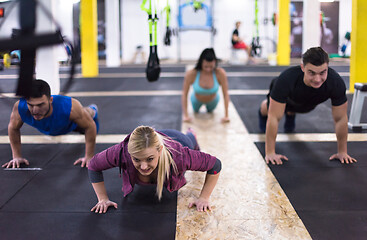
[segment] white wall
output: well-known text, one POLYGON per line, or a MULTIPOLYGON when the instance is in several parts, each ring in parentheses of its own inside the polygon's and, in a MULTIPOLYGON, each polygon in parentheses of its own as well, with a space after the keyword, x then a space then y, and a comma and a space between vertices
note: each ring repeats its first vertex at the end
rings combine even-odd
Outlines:
MULTIPOLYGON (((73 36, 72 13, 72 8, 73 0, 53 0, 56 8, 57 9, 57 13, 54 17, 57 22, 61 27, 62 32, 63 36, 66 36, 69 40, 73 41, 73 36)), ((17 3, 8 16, 8 7, 12 4, 8 3, 2 3, 0 6, 5 8, 6 20, 0 29, 0 38, 10 38, 13 28, 20 29, 19 20, 19 3, 17 3)), ((58 57, 59 61, 67 59, 66 53, 62 45, 57 46, 58 57)), ((47 20, 46 16, 42 10, 41 12, 39 7, 37 7, 37 14, 41 14, 43 15, 37 18, 41 17, 47 20)), ((3 21, 3 19, 0 20, 3 21)))
MULTIPOLYGON (((254 0, 214 0, 214 11, 213 20, 217 33, 214 38, 214 47, 219 58, 228 59, 230 55, 230 49, 231 45, 230 40, 235 21, 239 20, 243 23, 240 30, 240 34, 250 45, 254 31, 254 0)), ((126 62, 131 60, 136 50, 136 46, 143 45, 147 57, 149 53, 149 40, 147 14, 140 9, 141 1, 133 0, 121 0, 121 9, 122 17, 121 22, 122 60, 126 62)), ((211 44, 210 34, 207 32, 189 31, 191 32, 181 32, 181 56, 183 60, 196 60, 203 49, 211 44)), ((264 52, 264 57, 273 50, 272 44, 270 40, 263 40, 268 39, 277 40, 276 28, 269 23, 266 25, 263 24, 264 17, 271 18, 272 13, 276 11, 277 0, 259 0, 259 23, 261 43, 265 47, 264 52), (266 6, 268 14, 265 17, 266 6)), ((160 59, 177 59, 177 36, 171 36, 171 46, 165 46, 163 42, 165 31, 165 14, 159 12, 158 31, 158 55, 160 59)), ((351 30, 351 4, 352 0, 340 0, 339 37, 339 46, 343 41, 345 32, 351 30)), ((15 8, 0 30, 0 37, 10 37, 12 28, 19 28, 18 19, 18 9, 15 8)), ((64 7, 59 7, 57 18, 63 29, 63 33, 72 39, 72 27, 68 21, 63 21, 64 11, 69 11, 64 7)), ((171 10, 171 28, 177 28, 178 0, 170 0, 171 10)), ((166 1, 159 1, 161 11, 165 5, 166 1)), ((59 4, 72 0, 55 0, 59 4)), ((205 0, 204 3, 210 5, 210 0, 205 0)), ((0 6, 6 6, 10 3, 3 3, 0 6)), ((182 5, 186 0, 181 0, 182 5)))
MULTIPOLYGON (((230 58, 231 37, 236 21, 240 20, 242 23, 240 31, 240 36, 245 39, 246 43, 250 44, 254 31, 254 21, 255 11, 254 0, 214 0, 214 12, 213 17, 214 25, 217 30, 217 33, 214 38, 214 47, 219 58, 226 59, 230 58)), ((147 14, 140 9, 141 1, 131 0, 121 0, 122 18, 122 52, 123 62, 131 61, 137 45, 143 45, 146 53, 149 54, 149 42, 147 14)), ((181 46, 181 60, 196 60, 204 48, 211 47, 211 36, 209 32, 199 31, 180 32, 181 46)), ((158 56, 162 59, 164 58, 177 59, 177 36, 171 37, 171 46, 165 46, 163 42, 165 31, 165 14, 160 15, 158 37, 158 56)), ((270 22, 264 26, 263 24, 265 5, 268 9, 268 16, 270 19, 276 8, 276 0, 259 0, 259 23, 260 37, 270 38, 274 39, 275 29, 270 22)), ((170 0, 171 10, 171 28, 177 28, 178 0, 170 0)), ((273 46, 270 40, 264 40, 265 49, 263 53, 272 52, 273 46)), ((160 1, 160 9, 163 9, 166 1, 160 1)), ((210 5, 211 1, 205 0, 204 3, 210 5)), ((186 0, 181 0, 182 5, 186 0)))
MULTIPOLYGON (((341 46, 344 42, 345 33, 348 31, 351 32, 352 26, 352 0, 340 0, 339 7, 339 46, 341 46)), ((349 57, 351 49, 350 45, 347 49, 346 53, 349 57)))
POLYGON ((4 18, 0 19, 1 22, 3 22, 5 18, 6 18, 5 22, 2 25, 0 29, 0 37, 3 38, 9 38, 11 35, 13 27, 14 28, 20 28, 19 23, 18 17, 19 15, 19 11, 17 6, 14 7, 10 13, 8 12, 9 8, 12 4, 12 3, 7 2, 5 3, 1 3, 0 6, 5 8, 4 12, 5 16, 4 18))

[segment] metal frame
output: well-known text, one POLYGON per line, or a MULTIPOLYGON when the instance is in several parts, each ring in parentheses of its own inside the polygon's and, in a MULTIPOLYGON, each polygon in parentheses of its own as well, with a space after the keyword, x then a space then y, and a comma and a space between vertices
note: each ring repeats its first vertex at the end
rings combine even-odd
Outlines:
POLYGON ((365 97, 367 97, 367 84, 365 85, 364 85, 360 83, 356 83, 355 86, 355 91, 352 102, 349 120, 348 125, 348 127, 354 131, 360 131, 363 129, 367 129, 367 123, 361 123, 361 116, 363 108, 363 105, 365 97))
MULTIPOLYGON (((201 28, 181 28, 179 23, 178 25, 177 38, 177 55, 178 61, 179 63, 182 59, 181 58, 181 47, 180 32, 187 31, 204 31, 211 32, 211 47, 214 47, 214 37, 215 33, 214 22, 213 18, 211 23, 212 23, 211 27, 201 28)), ((213 17, 214 9, 213 11, 214 5, 214 0, 210 0, 210 10, 211 18, 212 16, 213 17)), ((181 4, 181 0, 178 0, 178 8, 180 8, 181 4)))

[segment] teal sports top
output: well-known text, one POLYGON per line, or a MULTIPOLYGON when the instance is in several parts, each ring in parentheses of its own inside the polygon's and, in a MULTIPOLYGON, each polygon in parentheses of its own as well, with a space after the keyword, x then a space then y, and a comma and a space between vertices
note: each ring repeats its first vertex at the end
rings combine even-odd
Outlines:
POLYGON ((217 79, 216 76, 215 72, 213 70, 213 77, 214 83, 213 87, 209 89, 203 88, 199 85, 200 73, 200 71, 198 71, 196 77, 195 81, 193 85, 193 89, 196 94, 203 95, 210 95, 214 94, 218 91, 219 87, 219 84, 217 79))

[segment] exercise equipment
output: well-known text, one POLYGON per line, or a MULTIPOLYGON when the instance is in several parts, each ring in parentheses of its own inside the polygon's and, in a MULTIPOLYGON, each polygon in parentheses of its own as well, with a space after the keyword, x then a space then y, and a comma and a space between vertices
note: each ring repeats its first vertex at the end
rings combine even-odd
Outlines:
POLYGON ((270 17, 268 17, 264 18, 263 22, 264 30, 263 32, 264 36, 260 38, 259 44, 257 45, 262 46, 261 51, 261 56, 265 58, 267 58, 269 65, 274 66, 276 65, 276 43, 274 39, 276 38, 277 31, 275 27, 277 24, 278 15, 275 12, 269 11, 269 8, 273 10, 275 5, 276 7, 277 2, 276 0, 271 3, 269 2, 272 2, 268 0, 264 0, 262 6, 263 4, 263 10, 262 12, 264 16, 269 16, 270 14, 270 17), (274 33, 273 37, 271 37, 267 34, 271 32, 272 30, 274 33))
POLYGON ((153 82, 158 80, 161 70, 158 56, 157 51, 157 23, 158 19, 157 12, 157 4, 154 4, 154 16, 153 18, 152 11, 152 0, 149 1, 149 9, 145 8, 145 5, 147 0, 143 0, 143 1, 141 5, 141 9, 146 12, 147 12, 148 16, 149 28, 150 50, 150 52, 146 70, 146 76, 149 82, 153 82), (153 36, 153 25, 154 27, 154 39, 153 36))
POLYGON ((171 37, 173 34, 173 32, 171 28, 170 27, 170 18, 171 8, 169 4, 169 0, 167 0, 167 2, 166 6, 163 10, 162 12, 166 11, 166 33, 164 39, 164 44, 168 46, 172 45, 171 44, 171 37))
POLYGON ((214 47, 214 37, 216 33, 216 30, 213 23, 213 10, 214 0, 210 0, 210 5, 206 4, 203 0, 201 1, 194 0, 192 1, 187 1, 184 3, 182 5, 180 0, 178 2, 178 23, 177 38, 178 42, 177 46, 178 58, 179 62, 181 59, 181 45, 180 32, 189 31, 203 31, 211 33, 211 46, 214 47))
POLYGON ((180 0, 179 2, 178 17, 178 21, 179 31, 186 31, 190 30, 207 31, 212 32, 216 30, 213 26, 213 17, 212 19, 213 11, 213 7, 212 9, 213 4, 213 0, 211 0, 211 6, 209 6, 201 1, 200 2, 196 1, 191 1, 180 4, 180 0), (191 6, 192 8, 194 13, 202 13, 205 15, 204 24, 197 23, 197 19, 192 19, 194 23, 190 23, 188 18, 184 20, 184 12, 188 13, 191 6))
MULTIPOLYGON (((7 17, 15 6, 15 5, 19 3, 19 15, 20 31, 14 31, 10 39, 0 39, 0 50, 12 51, 15 50, 20 50, 22 57, 20 61, 19 77, 16 92, 16 96, 27 97, 31 94, 30 93, 33 77, 34 78, 35 65, 36 49, 40 47, 49 46, 57 44, 62 44, 65 40, 61 33, 61 27, 55 20, 52 15, 41 3, 36 0, 16 0, 9 7, 8 13, 7 15, 0 24, 0 29, 7 17), (49 33, 35 34, 36 20, 36 9, 37 5, 55 25, 57 30, 49 33)), ((75 61, 72 61, 69 78, 65 86, 69 87, 71 84, 75 70, 75 61)), ((75 56, 74 52, 73 56, 75 56)))
POLYGON ((278 17, 277 13, 273 13, 272 17, 271 21, 272 19, 272 23, 275 27, 277 25, 278 21, 278 17))
POLYGON ((344 42, 341 47, 341 50, 343 57, 347 57, 346 55, 346 51, 348 46, 350 42, 350 32, 346 32, 344 39, 344 42))
POLYGON ((203 0, 199 1, 195 0, 192 1, 194 9, 195 12, 202 9, 203 7, 203 0))
POLYGON ((3 63, 5 68, 9 68, 11 64, 11 58, 9 54, 7 53, 6 52, 3 56, 3 63))
POLYGON ((356 82, 354 86, 355 90, 353 97, 348 126, 348 127, 354 131, 360 131, 363 129, 367 129, 367 123, 361 123, 361 116, 363 108, 363 104, 365 99, 367 96, 367 84, 357 83, 356 82))
POLYGON ((261 55, 262 50, 262 46, 260 44, 259 29, 258 12, 258 0, 255 0, 255 21, 254 19, 255 31, 253 39, 252 37, 251 50, 251 56, 255 56, 260 57, 261 55))
POLYGON ((264 18, 263 23, 265 25, 269 24, 267 23, 270 22, 271 22, 273 26, 276 26, 277 24, 278 18, 277 13, 273 13, 271 16, 271 18, 264 18))

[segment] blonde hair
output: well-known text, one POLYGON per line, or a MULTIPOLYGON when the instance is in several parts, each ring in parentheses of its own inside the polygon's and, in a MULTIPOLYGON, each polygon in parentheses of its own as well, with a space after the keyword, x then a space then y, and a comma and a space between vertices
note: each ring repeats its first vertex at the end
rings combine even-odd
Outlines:
POLYGON ((171 164, 177 174, 177 167, 171 155, 170 150, 166 145, 165 147, 165 142, 170 141, 170 139, 159 134, 151 127, 147 126, 139 126, 131 133, 130 138, 128 144, 128 151, 130 155, 132 155, 142 151, 143 149, 154 147, 158 152, 162 146, 162 151, 158 161, 158 166, 157 184, 156 193, 160 201, 162 195, 163 187, 165 179, 169 179, 171 164))

